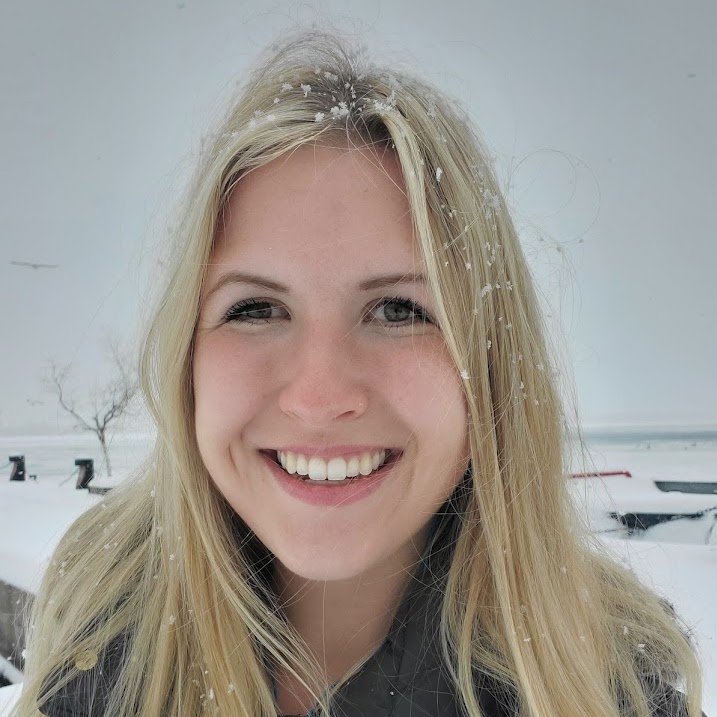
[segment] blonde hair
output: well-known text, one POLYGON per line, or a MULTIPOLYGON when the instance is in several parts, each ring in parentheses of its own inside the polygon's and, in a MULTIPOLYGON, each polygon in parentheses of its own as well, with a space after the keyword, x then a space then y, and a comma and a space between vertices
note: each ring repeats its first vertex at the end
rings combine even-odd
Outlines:
MULTIPOLYGON (((181 205, 172 271, 145 340, 141 364, 142 388, 158 429, 155 449, 137 474, 80 517, 65 534, 45 575, 30 616, 26 681, 15 715, 37 715, 37 706, 77 675, 76 657, 102 653, 111 644, 125 656, 106 712, 120 717, 197 714, 206 706, 217 714, 249 717, 277 715, 265 662, 272 658, 311 691, 325 714, 331 714, 331 694, 319 680, 320 667, 284 616, 266 577, 272 557, 217 491, 200 458, 194 431, 191 366, 200 295, 221 209, 243 174, 309 142, 331 141, 392 150, 400 162, 417 238, 446 345, 462 378, 469 421, 472 471, 456 534, 441 612, 440 635, 443 659, 467 716, 481 717, 474 674, 477 669, 515 688, 521 715, 548 717, 648 717, 652 706, 647 685, 656 681, 686 690, 690 717, 700 717, 701 683, 699 663, 688 635, 664 601, 594 546, 567 493, 566 467, 569 415, 559 398, 535 288, 504 198, 476 130, 449 96, 406 71, 377 67, 339 33, 317 29, 293 32, 267 51, 208 141, 181 205)), ((360 668, 357 664, 334 689, 360 668)))

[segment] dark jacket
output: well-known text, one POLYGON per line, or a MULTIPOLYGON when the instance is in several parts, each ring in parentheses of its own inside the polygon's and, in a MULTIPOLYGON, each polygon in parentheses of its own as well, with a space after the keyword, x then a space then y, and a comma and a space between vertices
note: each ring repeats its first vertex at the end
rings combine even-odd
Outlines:
MULTIPOLYGON (((440 612, 440 600, 451 555, 450 549, 431 549, 434 544, 452 545, 452 540, 437 542, 434 522, 431 539, 399 606, 386 640, 356 675, 346 683, 335 699, 335 717, 459 717, 461 713, 453 686, 441 664, 441 654, 437 629, 440 612)), ((100 717, 104 713, 108 691, 121 664, 123 648, 121 641, 110 645, 95 667, 80 673, 67 687, 40 707, 41 712, 49 717, 100 717)), ((480 704, 486 717, 513 717, 517 714, 515 691, 477 671, 476 681, 480 704)), ((685 713, 681 693, 670 688, 653 686, 658 705, 653 717, 684 717, 685 713)))

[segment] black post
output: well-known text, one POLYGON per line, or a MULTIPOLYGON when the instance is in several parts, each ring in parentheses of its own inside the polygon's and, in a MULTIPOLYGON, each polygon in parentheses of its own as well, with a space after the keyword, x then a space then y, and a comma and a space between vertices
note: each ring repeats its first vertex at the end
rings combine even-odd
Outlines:
POLYGON ((87 488, 94 475, 93 459, 75 459, 75 465, 80 467, 76 484, 76 489, 82 489, 87 488))
POLYGON ((9 456, 9 460, 12 464, 12 470, 11 472, 10 481, 26 481, 25 470, 25 455, 17 455, 15 456, 9 456))

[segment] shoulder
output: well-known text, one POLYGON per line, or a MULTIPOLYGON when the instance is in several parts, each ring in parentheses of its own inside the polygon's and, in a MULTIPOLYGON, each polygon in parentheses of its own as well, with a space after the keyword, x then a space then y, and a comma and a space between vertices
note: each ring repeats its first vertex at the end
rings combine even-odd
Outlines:
MULTIPOLYGON (((688 717, 687 704, 687 700, 686 695, 673 687, 665 684, 653 681, 649 683, 648 691, 653 704, 653 717, 688 717)), ((706 717, 703 711, 702 717, 706 717)))
POLYGON ((73 673, 67 682, 49 698, 39 700, 38 707, 41 714, 47 717, 98 717, 104 714, 108 702, 111 688, 116 683, 124 660, 127 637, 124 633, 114 638, 99 654, 88 650, 77 654, 73 663, 46 679, 42 693, 46 694, 55 682, 59 681, 69 672, 73 673))

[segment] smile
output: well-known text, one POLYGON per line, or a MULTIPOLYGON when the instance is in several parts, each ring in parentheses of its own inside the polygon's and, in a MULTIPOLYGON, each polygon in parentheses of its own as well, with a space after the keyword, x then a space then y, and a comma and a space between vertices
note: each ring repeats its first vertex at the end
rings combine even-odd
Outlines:
POLYGON ((280 451, 274 453, 274 460, 290 475, 294 475, 298 478, 307 478, 313 481, 343 481, 347 479, 370 475, 381 468, 398 451, 390 449, 384 449, 350 456, 326 459, 316 456, 311 457, 297 453, 280 451))
POLYGON ((289 474, 281 465, 275 451, 259 451, 270 472, 276 480, 279 487, 289 495, 302 502, 317 507, 345 507, 367 498, 378 490, 396 474, 403 451, 399 450, 394 453, 389 454, 382 464, 368 475, 360 475, 337 480, 321 479, 314 479, 297 474, 289 474))
POLYGON ((310 458, 304 455, 280 451, 261 451, 266 455, 288 475, 305 482, 309 482, 345 484, 377 473, 385 466, 395 463, 403 451, 392 449, 385 449, 380 451, 362 454, 345 458, 339 457, 326 460, 315 456, 310 458))

